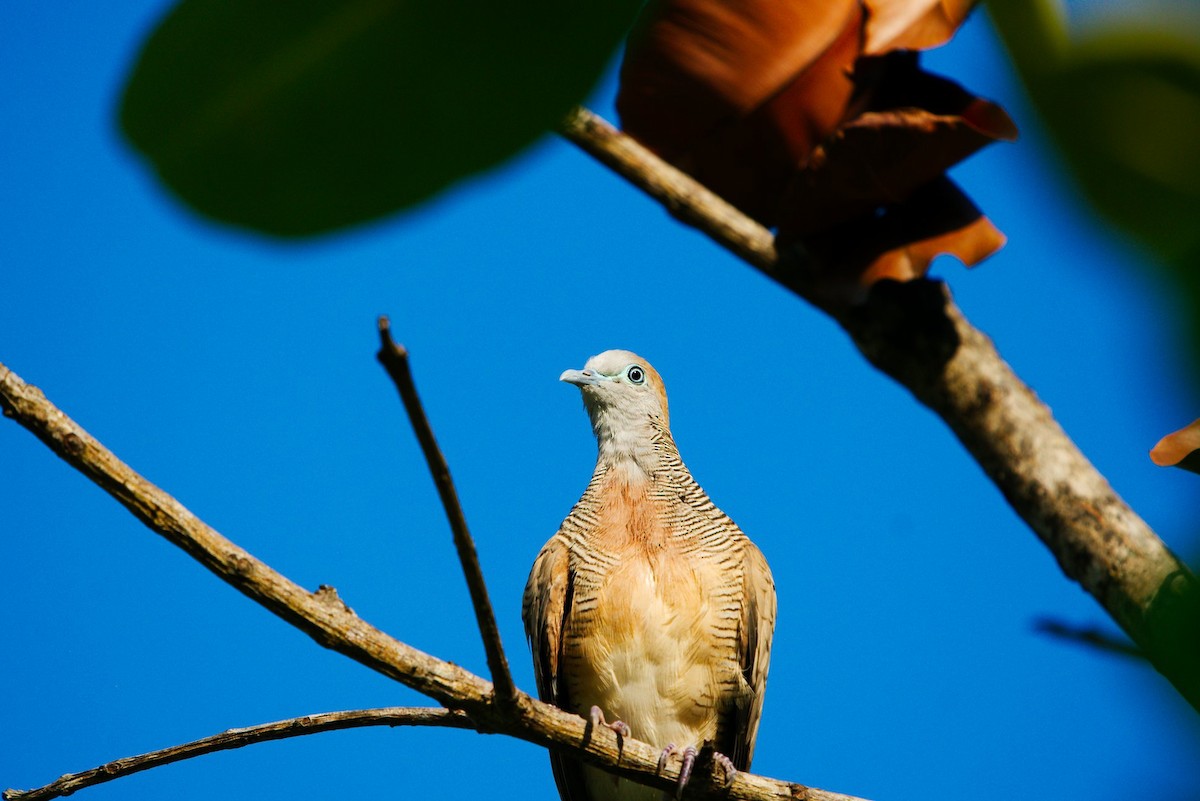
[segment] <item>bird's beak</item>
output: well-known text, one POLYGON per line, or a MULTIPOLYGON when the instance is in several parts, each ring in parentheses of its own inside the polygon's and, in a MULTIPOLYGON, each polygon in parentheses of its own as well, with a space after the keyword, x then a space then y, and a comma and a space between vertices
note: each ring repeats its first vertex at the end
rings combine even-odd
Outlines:
POLYGON ((602 375, 593 370, 588 369, 580 370, 569 369, 563 372, 560 376, 559 380, 581 387, 598 384, 605 381, 610 380, 607 376, 602 375))

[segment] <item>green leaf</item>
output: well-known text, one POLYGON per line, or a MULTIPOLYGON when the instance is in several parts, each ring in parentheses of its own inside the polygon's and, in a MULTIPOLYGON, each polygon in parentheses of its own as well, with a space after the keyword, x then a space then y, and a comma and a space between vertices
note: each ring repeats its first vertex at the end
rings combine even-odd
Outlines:
POLYGON ((1190 42, 1177 34, 1114 31, 1075 47, 1061 70, 1042 87, 1042 107, 1072 169, 1089 198, 1104 214, 1143 241, 1167 261, 1175 261, 1200 246, 1200 37, 1190 42))
POLYGON ((1200 16, 1192 6, 1180 3, 1171 19, 1128 16, 1123 23, 1115 17, 1102 28, 1072 40, 1060 4, 1052 0, 989 0, 987 7, 1036 108, 1076 179, 1095 209, 1144 244, 1177 282, 1190 307, 1195 355, 1200 356, 1200 65, 1200 16))
POLYGON ((1200 356, 1200 35, 1185 39, 1186 28, 1176 32, 1151 34, 1126 31, 1093 38, 1075 50, 1056 81, 1045 86, 1046 117, 1062 147, 1066 160, 1092 204, 1104 215, 1146 245, 1169 272, 1188 304, 1194 355, 1200 356))
POLYGON ((505 160, 549 130, 592 88, 635 15, 639 0, 501 3, 446 0, 184 0, 166 17, 146 42, 125 88, 119 116, 124 133, 174 192, 201 215, 283 237, 310 235, 369 220, 421 202, 456 181, 505 160))
POLYGON ((1099 211, 1148 245, 1160 257, 1171 263, 1187 258, 1200 248, 1200 227, 1196 220, 1200 203, 1200 15, 1181 15, 1174 25, 1131 18, 1124 21, 1114 19, 1082 36, 1071 38, 1060 6, 1050 0, 992 0, 987 6, 1038 111, 1083 190, 1099 211))

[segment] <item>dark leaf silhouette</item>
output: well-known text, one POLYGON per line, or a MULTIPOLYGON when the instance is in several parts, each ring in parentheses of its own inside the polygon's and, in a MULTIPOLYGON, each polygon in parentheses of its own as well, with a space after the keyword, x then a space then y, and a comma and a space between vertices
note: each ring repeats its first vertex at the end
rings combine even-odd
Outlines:
POLYGON ((120 114, 123 131, 171 189, 196 210, 215 219, 281 236, 309 235, 375 218, 424 200, 456 181, 501 162, 548 131, 589 91, 627 29, 638 7, 636 0, 578 3, 471 4, 469 11, 438 0, 313 0, 290 4, 186 0, 175 7, 147 40, 126 87, 120 114))

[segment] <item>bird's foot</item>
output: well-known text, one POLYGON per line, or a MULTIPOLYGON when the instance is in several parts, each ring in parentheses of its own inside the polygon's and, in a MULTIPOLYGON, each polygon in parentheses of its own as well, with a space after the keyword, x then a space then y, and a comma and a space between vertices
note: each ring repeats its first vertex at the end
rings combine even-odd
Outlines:
POLYGON ((625 722, 618 720, 611 723, 606 722, 605 717, 599 706, 593 705, 590 710, 589 717, 589 721, 592 728, 599 726, 603 726, 612 730, 621 738, 627 738, 631 736, 631 729, 625 722))
POLYGON ((663 748, 660 754, 657 765, 657 773, 660 774, 664 771, 668 758, 678 750, 674 743, 670 743, 665 747, 663 748))
POLYGON ((732 783, 739 772, 730 758, 723 754, 718 752, 713 752, 713 760, 723 769, 725 776, 724 787, 728 788, 732 783))
MULTIPOLYGON (((698 753, 696 747, 688 746, 681 751, 681 766, 676 784, 675 799, 681 798, 683 790, 690 779, 698 753)), ((661 751, 657 767, 658 772, 662 772, 669 757, 674 754, 680 752, 675 743, 670 743, 661 751)))
MULTIPOLYGON (((676 784, 675 798, 679 799, 692 774, 698 754, 696 747, 688 746, 681 751, 681 768, 676 784)), ((718 752, 712 751, 712 759, 723 769, 725 776, 724 787, 729 787, 739 772, 730 758, 718 752)), ((669 757, 674 754, 680 752, 676 744, 670 743, 661 751, 656 770, 661 774, 669 757)))

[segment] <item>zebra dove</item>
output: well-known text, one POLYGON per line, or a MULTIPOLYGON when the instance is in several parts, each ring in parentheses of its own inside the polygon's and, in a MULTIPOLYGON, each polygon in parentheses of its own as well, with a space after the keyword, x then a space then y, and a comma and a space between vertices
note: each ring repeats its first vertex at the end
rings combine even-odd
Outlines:
MULTIPOLYGON (((600 450, 594 473, 584 493, 534 562, 523 597, 523 620, 532 651, 539 697, 565 710, 663 748, 660 769, 670 754, 680 752, 683 760, 678 791, 686 784, 699 748, 711 744, 729 777, 750 767, 761 712, 776 611, 774 582, 762 553, 696 484, 680 457, 668 425, 667 397, 661 377, 647 362, 629 351, 611 350, 590 358, 583 369, 564 371, 560 380, 579 386, 600 450)), ((551 751, 553 773, 563 801, 660 801, 664 794, 551 751)))

